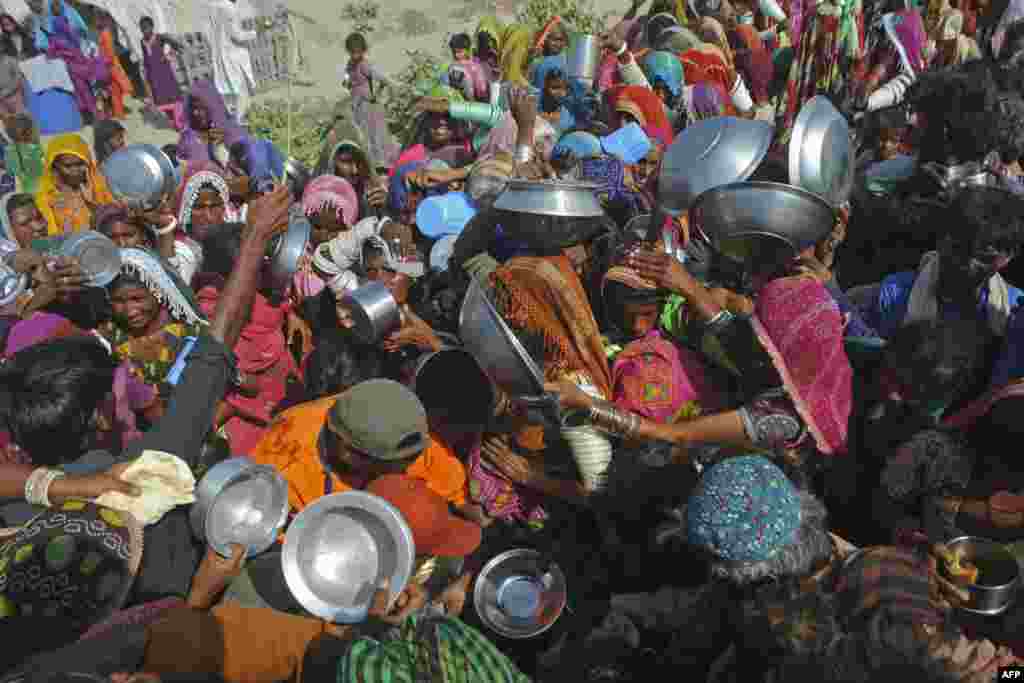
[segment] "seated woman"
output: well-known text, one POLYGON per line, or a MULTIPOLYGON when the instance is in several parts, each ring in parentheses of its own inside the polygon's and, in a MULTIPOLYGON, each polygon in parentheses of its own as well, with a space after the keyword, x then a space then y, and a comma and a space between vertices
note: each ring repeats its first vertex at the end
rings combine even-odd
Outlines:
POLYGON ((226 167, 229 160, 229 150, 236 143, 246 141, 248 136, 229 113, 222 97, 213 83, 207 80, 200 80, 191 84, 190 91, 185 100, 186 127, 181 133, 178 144, 178 159, 192 163, 199 162, 212 162, 226 167))
POLYGON ((157 254, 139 249, 130 248, 121 250, 122 262, 121 274, 108 287, 113 319, 102 327, 101 333, 110 344, 117 359, 122 362, 131 362, 135 374, 149 384, 157 386, 166 394, 168 373, 188 339, 197 336, 206 323, 195 302, 191 291, 157 254))

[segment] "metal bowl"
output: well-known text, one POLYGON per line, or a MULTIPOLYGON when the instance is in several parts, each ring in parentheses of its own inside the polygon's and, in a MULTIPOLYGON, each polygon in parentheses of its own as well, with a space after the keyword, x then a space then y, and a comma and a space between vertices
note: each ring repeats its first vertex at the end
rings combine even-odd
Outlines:
POLYGON ((403 589, 411 576, 415 557, 415 548, 411 530, 399 511, 383 499, 361 491, 350 491, 324 496, 304 509, 292 522, 287 532, 281 557, 283 572, 287 586, 297 601, 314 616, 336 623, 356 623, 365 619, 377 587, 382 579, 389 578, 392 602, 403 589))
POLYGON ((790 182, 794 185, 820 196, 835 208, 849 197, 854 181, 854 158, 851 134, 848 122, 825 96, 816 96, 807 102, 800 111, 795 121, 788 149, 790 182))
POLYGON ((482 622, 501 636, 513 639, 522 639, 537 636, 552 627, 566 606, 568 596, 565 576, 558 566, 551 562, 547 562, 542 554, 532 549, 513 549, 500 554, 486 564, 477 578, 474 591, 474 606, 482 622))
POLYGON ((466 348, 476 359, 484 371, 497 386, 511 396, 536 398, 543 395, 543 374, 504 320, 491 303, 481 283, 475 279, 469 287, 460 312, 459 335, 466 348))
POLYGON ((774 127, 766 122, 727 117, 716 117, 698 122, 684 129, 669 147, 664 155, 658 182, 658 194, 661 205, 673 216, 677 216, 691 207, 699 196, 713 188, 746 180, 754 173, 768 153, 774 134, 774 127))
POLYGON ((286 232, 272 240, 268 252, 269 266, 267 273, 272 289, 277 292, 284 291, 291 283, 292 279, 299 268, 310 241, 312 227, 308 218, 299 211, 292 211, 289 217, 289 225, 286 232))
POLYGON ((190 511, 190 521, 194 535, 223 557, 230 557, 230 545, 237 543, 247 547, 246 556, 250 558, 265 552, 275 541, 286 521, 289 507, 287 482, 275 468, 257 464, 247 458, 235 457, 221 462, 210 469, 196 487, 196 500, 190 511))
POLYGON ((18 297, 28 289, 29 279, 27 274, 20 274, 0 262, 0 306, 6 306, 16 301, 18 297))
POLYGON ((350 308, 354 324, 353 333, 362 343, 369 345, 375 344, 400 327, 401 317, 399 306, 389 289, 381 282, 370 282, 346 294, 342 304, 350 308))
POLYGON ((494 203, 494 208, 519 213, 562 217, 593 218, 606 215, 596 195, 597 186, 593 184, 561 181, 532 181, 517 179, 512 179, 505 190, 494 203))
POLYGON ((106 287, 119 275, 122 263, 120 250, 114 242, 101 233, 88 230, 73 234, 62 242, 59 248, 60 255, 76 260, 81 268, 89 278, 87 284, 92 287, 106 287))
POLYGON ((284 164, 284 180, 290 189, 295 201, 300 201, 307 185, 313 177, 310 170, 301 162, 293 158, 288 158, 284 164))
POLYGON ((169 157, 156 146, 148 144, 133 144, 114 152, 100 167, 113 197, 132 208, 146 211, 155 210, 174 194, 176 187, 176 178, 174 166, 169 157))
POLYGON ((715 188, 701 195, 693 207, 693 221, 706 236, 718 252, 734 261, 746 266, 759 262, 777 262, 795 255, 824 238, 834 227, 835 214, 831 206, 820 197, 802 189, 779 183, 761 182, 742 182, 715 188))
POLYGON ((961 608, 966 612, 986 616, 996 616, 1001 614, 1014 604, 1021 581, 1021 569, 1015 557, 1001 544, 984 538, 972 536, 963 536, 949 541, 945 546, 952 552, 963 550, 965 559, 975 564, 979 568, 978 582, 967 587, 970 597, 968 604, 961 608))

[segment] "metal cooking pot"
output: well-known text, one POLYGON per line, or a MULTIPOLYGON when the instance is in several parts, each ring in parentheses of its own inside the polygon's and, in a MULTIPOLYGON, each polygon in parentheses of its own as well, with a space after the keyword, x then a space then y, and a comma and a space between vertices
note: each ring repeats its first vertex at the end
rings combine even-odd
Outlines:
POLYGON ((774 134, 774 128, 770 123, 729 117, 717 117, 698 122, 686 128, 677 136, 664 155, 658 181, 659 205, 671 215, 678 216, 691 207, 699 196, 713 188, 746 180, 754 173, 768 153, 774 134))
POLYGON ((103 163, 100 169, 113 196, 131 208, 146 211, 155 210, 174 194, 177 184, 177 178, 174 166, 169 157, 156 146, 147 144, 133 144, 116 151, 103 163))
POLYGON ((561 217, 594 218, 606 215, 596 195, 597 186, 592 184, 560 181, 532 181, 517 179, 512 179, 505 190, 494 203, 494 208, 519 213, 561 217))
POLYGON ((289 187, 293 196, 296 201, 300 201, 307 185, 313 177, 310 170, 301 162, 293 158, 288 158, 284 164, 284 170, 285 182, 289 187))
POLYGON ((353 334, 363 343, 369 345, 375 344, 401 326, 401 314, 399 306, 389 289, 381 282, 370 282, 344 295, 343 305, 349 306, 354 323, 353 334))
POLYGON ((484 371, 497 386, 513 397, 540 398, 543 394, 543 375, 541 371, 489 300, 483 286, 475 279, 470 285, 462 305, 459 322, 459 336, 466 348, 476 359, 484 371))
POLYGON ((855 158, 851 133, 847 120, 832 104, 826 96, 816 96, 807 102, 800 111, 795 121, 788 149, 788 159, 790 183, 822 197, 835 208, 848 199, 853 187, 855 158))
POLYGON ((780 183, 758 182, 742 182, 715 188, 701 195, 693 207, 692 220, 721 254, 745 266, 790 258, 824 238, 834 227, 835 214, 831 206, 820 197, 805 190, 780 183))
POLYGON ((583 34, 578 34, 572 37, 568 53, 567 66, 567 77, 582 81, 589 89, 592 85, 597 75, 601 59, 601 46, 599 38, 595 35, 583 34))
POLYGON ((1020 567, 1016 559, 1002 544, 981 537, 963 536, 949 541, 946 546, 952 553, 962 549, 964 559, 976 563, 980 571, 977 582, 967 587, 970 599, 967 605, 961 607, 964 611, 985 616, 999 616, 1014 604, 1021 582, 1021 574, 1020 567), (987 580, 986 574, 994 575, 994 580, 987 580))
POLYGON ((284 291, 288 287, 299 268, 302 259, 306 252, 311 237, 312 227, 308 218, 297 209, 293 209, 289 217, 289 225, 287 230, 284 234, 277 236, 270 242, 267 257, 269 261, 267 272, 272 289, 276 292, 284 291))
POLYGON ((258 464, 244 457, 226 459, 212 467, 197 485, 195 492, 196 500, 190 511, 190 522, 194 535, 205 542, 221 556, 230 557, 230 544, 239 543, 247 547, 247 557, 251 558, 267 550, 275 541, 287 518, 288 510, 288 496, 287 483, 275 468, 258 464))

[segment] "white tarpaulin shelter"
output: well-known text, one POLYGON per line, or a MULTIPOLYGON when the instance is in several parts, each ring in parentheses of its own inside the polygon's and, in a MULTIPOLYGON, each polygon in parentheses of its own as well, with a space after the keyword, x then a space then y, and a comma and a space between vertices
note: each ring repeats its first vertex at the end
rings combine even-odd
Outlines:
POLYGON ((9 14, 14 17, 17 21, 22 22, 30 13, 30 11, 25 1, 26 0, 2 0, 2 4, 5 13, 9 14))
POLYGON ((139 22, 143 16, 150 16, 154 21, 156 33, 178 34, 181 29, 180 22, 182 11, 180 0, 85 0, 86 3, 101 8, 111 15, 127 38, 133 56, 138 60, 140 53, 141 32, 139 22))

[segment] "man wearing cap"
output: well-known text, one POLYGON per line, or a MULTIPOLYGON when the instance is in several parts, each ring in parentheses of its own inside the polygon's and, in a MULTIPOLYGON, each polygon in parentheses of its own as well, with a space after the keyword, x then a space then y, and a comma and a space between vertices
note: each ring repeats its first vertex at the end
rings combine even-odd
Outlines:
POLYGON ((358 384, 342 394, 299 405, 281 414, 267 431, 250 456, 255 462, 275 466, 288 482, 290 508, 296 513, 324 495, 353 489, 362 490, 373 480, 386 474, 404 474, 423 481, 432 492, 459 508, 466 503, 466 475, 464 466, 442 443, 430 437, 425 409, 414 393, 398 382, 375 379, 358 384))

